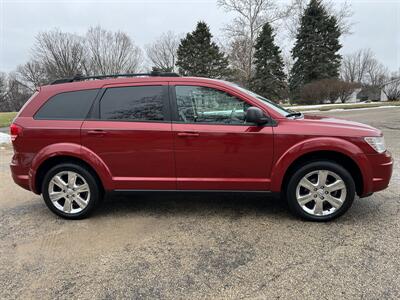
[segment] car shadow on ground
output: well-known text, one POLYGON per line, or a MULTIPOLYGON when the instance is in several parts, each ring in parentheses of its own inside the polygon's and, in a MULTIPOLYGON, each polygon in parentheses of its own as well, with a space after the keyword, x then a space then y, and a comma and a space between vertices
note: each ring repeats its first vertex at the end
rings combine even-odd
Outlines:
POLYGON ((132 193, 123 195, 119 194, 115 194, 107 195, 102 203, 93 216, 121 215, 125 215, 133 213, 156 216, 167 216, 171 214, 179 216, 195 216, 214 215, 229 216, 234 218, 243 215, 265 216, 293 218, 288 211, 285 202, 278 195, 265 193, 204 193, 186 192, 182 193, 172 192, 153 192, 149 193, 132 193))
MULTIPOLYGON (((148 193, 112 194, 106 196, 103 202, 90 218, 103 218, 123 216, 138 216, 169 217, 173 216, 194 218, 195 217, 216 216, 231 219, 238 219, 242 217, 255 218, 266 218, 274 220, 303 221, 290 213, 284 199, 280 198, 279 194, 263 193, 202 193, 186 192, 182 193, 170 192, 152 192, 148 193)), ((384 217, 379 212, 380 201, 378 199, 384 195, 376 195, 376 196, 360 199, 357 197, 349 211, 335 221, 342 223, 360 223, 367 222, 384 217)))

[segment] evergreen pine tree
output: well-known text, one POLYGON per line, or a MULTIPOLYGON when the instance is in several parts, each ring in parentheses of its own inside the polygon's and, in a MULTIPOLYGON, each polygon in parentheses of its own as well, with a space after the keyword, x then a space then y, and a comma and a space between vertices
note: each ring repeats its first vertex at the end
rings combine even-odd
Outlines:
POLYGON ((284 64, 280 54, 281 52, 278 46, 275 45, 274 40, 275 35, 273 34, 273 30, 269 23, 265 23, 256 41, 254 57, 255 70, 255 74, 252 80, 252 87, 254 91, 267 98, 275 101, 280 100, 285 96, 286 84, 285 82, 286 76, 283 70, 284 64))
POLYGON ((226 76, 230 73, 228 67, 228 60, 215 43, 211 41, 212 36, 208 26, 205 22, 198 22, 196 28, 192 33, 188 33, 184 39, 182 39, 177 51, 177 65, 179 69, 179 73, 186 76, 194 76, 216 78, 220 78, 226 76))
POLYGON ((338 53, 341 47, 339 40, 341 33, 336 18, 328 14, 320 0, 311 0, 305 11, 301 19, 301 23, 296 37, 296 41, 292 53, 295 62, 292 69, 289 83, 292 93, 297 94, 302 86, 313 81, 328 78, 337 78, 339 74, 339 70, 341 57, 338 53))

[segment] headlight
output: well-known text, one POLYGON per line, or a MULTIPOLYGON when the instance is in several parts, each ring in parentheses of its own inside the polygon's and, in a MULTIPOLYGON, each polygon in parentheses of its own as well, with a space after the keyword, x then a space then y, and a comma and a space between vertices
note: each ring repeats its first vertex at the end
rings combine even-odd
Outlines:
POLYGON ((384 138, 383 136, 381 137, 365 137, 364 139, 376 152, 381 153, 385 152, 386 150, 385 141, 384 143, 384 138))

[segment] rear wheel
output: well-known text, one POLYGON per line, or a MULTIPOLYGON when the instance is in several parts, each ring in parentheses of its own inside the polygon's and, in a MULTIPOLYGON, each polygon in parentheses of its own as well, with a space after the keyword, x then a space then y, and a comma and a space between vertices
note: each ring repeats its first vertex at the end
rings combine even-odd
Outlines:
POLYGON ((354 200, 355 194, 355 183, 350 173, 341 166, 336 163, 328 161, 317 161, 302 166, 292 175, 287 185, 286 196, 290 210, 295 214, 305 219, 315 221, 328 221, 340 216, 350 208, 354 200))
POLYGON ((45 176, 43 183, 42 190, 43 197, 46 204, 51 211, 59 216, 68 219, 81 219, 87 217, 96 207, 100 199, 100 187, 94 175, 90 172, 80 165, 71 163, 65 163, 56 166, 49 170, 45 176))

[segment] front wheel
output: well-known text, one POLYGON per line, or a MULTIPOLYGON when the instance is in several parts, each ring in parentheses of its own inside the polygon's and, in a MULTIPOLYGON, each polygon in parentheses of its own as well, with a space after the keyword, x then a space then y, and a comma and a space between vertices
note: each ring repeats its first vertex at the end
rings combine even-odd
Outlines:
POLYGON ((338 217, 346 212, 351 206, 355 197, 355 183, 350 173, 344 168, 336 163, 328 161, 316 161, 302 166, 292 175, 288 183, 286 191, 286 198, 288 202, 289 209, 295 214, 301 218, 313 221, 328 221, 338 217))
POLYGON ((87 217, 95 208, 101 197, 99 185, 94 175, 81 165, 70 163, 64 163, 54 167, 47 172, 43 181, 42 190, 43 197, 46 204, 51 211, 59 216, 68 219, 81 219, 87 217))

